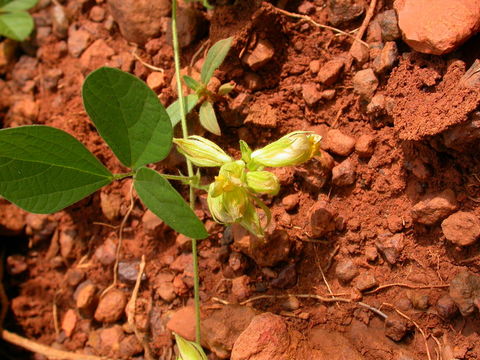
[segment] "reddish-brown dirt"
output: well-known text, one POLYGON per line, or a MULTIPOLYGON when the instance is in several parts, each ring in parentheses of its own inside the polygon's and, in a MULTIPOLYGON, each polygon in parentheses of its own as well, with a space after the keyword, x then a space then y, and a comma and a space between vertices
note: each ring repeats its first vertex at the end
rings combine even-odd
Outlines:
MULTIPOLYGON (((234 342, 245 327, 245 309, 235 307, 216 316, 211 314, 229 303, 238 303, 263 294, 267 297, 248 303, 253 315, 267 312, 280 315, 290 339, 286 352, 290 359, 427 359, 426 344, 432 359, 480 359, 479 311, 465 316, 455 311, 446 319, 438 300, 449 293, 448 286, 461 270, 480 274, 480 243, 460 248, 445 238, 440 224, 452 211, 461 210, 480 217, 480 176, 478 114, 480 90, 460 85, 462 76, 476 57, 480 38, 474 37, 452 54, 441 57, 414 53, 399 38, 393 69, 379 73, 376 94, 383 97, 378 106, 356 92, 354 74, 373 66, 373 60, 340 70, 333 82, 319 80, 323 65, 332 60, 348 61, 352 39, 281 13, 270 3, 251 0, 219 2, 215 10, 206 12, 199 4, 191 4, 209 24, 181 54, 184 67, 205 42, 234 36, 233 48, 215 76, 223 82, 235 81, 235 90, 216 106, 223 137, 206 135, 234 156, 239 156, 238 139, 243 139, 256 149, 293 130, 310 130, 324 136, 323 155, 297 167, 272 170, 281 178, 282 190, 273 199, 264 198, 274 217, 265 244, 254 241, 237 228, 227 228, 211 221, 203 192, 195 207, 211 236, 199 243, 201 288, 207 343, 211 359, 228 358, 234 342), (449 189, 451 210, 428 224, 418 219, 418 203, 449 189), (391 340, 383 318, 355 303, 359 301, 381 310, 393 320, 397 309, 409 318, 406 334, 396 341, 391 340), (239 57, 254 49, 259 40, 266 40, 274 47, 274 57, 254 72, 239 57), (324 303, 312 298, 299 297, 288 302, 273 296, 309 294, 353 299, 352 303, 324 303), (371 293, 357 289, 373 274, 377 286, 396 284, 371 293), (357 146, 349 148, 348 139, 327 135, 331 129, 339 130, 357 146), (318 98, 313 105, 306 104, 309 90, 318 98)), ((30 339, 68 351, 130 359, 144 359, 143 349, 127 326, 124 312, 111 322, 101 321, 90 308, 78 308, 78 293, 86 283, 95 285, 94 308, 101 292, 111 284, 119 224, 129 209, 131 179, 111 185, 61 212, 49 216, 31 215, 0 199, 0 232, 5 274, 3 281, 10 304, 4 327, 30 339), (130 345, 115 349, 119 341, 130 345)), ((68 131, 83 143, 113 172, 125 171, 96 132, 83 109, 80 89, 85 76, 100 65, 116 66, 145 80, 154 71, 137 59, 164 70, 164 82, 156 90, 163 105, 169 105, 177 95, 170 85, 174 75, 173 52, 164 26, 161 34, 141 46, 127 42, 113 22, 105 1, 61 1, 69 20, 69 36, 59 35, 51 16, 54 2, 44 1, 34 11, 37 29, 31 40, 18 47, 16 56, 0 71, 0 123, 3 128, 28 124, 45 124, 68 131), (73 57, 66 42, 78 28, 88 33, 89 41, 81 57, 73 57)), ((142 255, 146 258, 146 271, 137 300, 136 321, 156 359, 174 359, 174 341, 168 325, 179 309, 191 304, 193 280, 190 245, 165 225, 154 220, 137 198, 124 230, 120 261, 133 267, 133 278, 142 255)), ((309 13, 318 23, 328 23, 330 4, 349 2, 319 0, 287 2, 286 11, 309 13)), ((45 359, 0 342, 1 358, 45 359)), ((173 153, 156 168, 173 175, 184 166, 179 153, 173 153)), ((372 57, 378 55, 379 37, 375 18, 366 35, 372 57)), ((129 300, 135 281, 122 276, 117 287, 129 300)), ((335 25, 347 32, 359 28, 364 15, 335 25)), ((195 112, 189 116, 191 132, 203 134, 195 112)), ((392 8, 391 1, 378 1, 376 15, 392 8)), ((348 4, 367 9, 369 1, 353 0, 348 4)), ((192 318, 179 327, 191 335, 192 318)), ((208 168, 205 183, 216 174, 208 168)))

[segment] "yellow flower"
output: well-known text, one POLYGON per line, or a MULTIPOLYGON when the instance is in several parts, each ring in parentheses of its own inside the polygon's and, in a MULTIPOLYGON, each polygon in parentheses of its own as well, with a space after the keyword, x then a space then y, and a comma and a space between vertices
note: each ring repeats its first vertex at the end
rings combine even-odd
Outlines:
POLYGON ((257 193, 263 194, 274 195, 278 194, 280 188, 280 184, 277 176, 272 173, 268 171, 251 171, 246 174, 246 182, 248 187, 257 193))
POLYGON ((278 140, 268 145, 261 149, 256 150, 252 152, 250 157, 252 162, 261 166, 276 167, 295 165, 298 165, 309 160, 314 156, 318 154, 321 136, 308 131, 296 131, 286 135, 278 140))
POLYGON ((193 135, 188 137, 187 139, 174 138, 173 141, 178 147, 179 152, 189 159, 194 165, 201 167, 211 167, 222 166, 222 165, 233 161, 231 157, 226 154, 220 147, 211 141, 200 136, 193 135))
POLYGON ((248 195, 245 189, 241 187, 235 187, 231 190, 222 192, 218 194, 217 193, 215 182, 210 185, 207 198, 208 207, 214 220, 220 223, 231 224, 239 221, 243 217, 249 203, 250 203, 248 195))

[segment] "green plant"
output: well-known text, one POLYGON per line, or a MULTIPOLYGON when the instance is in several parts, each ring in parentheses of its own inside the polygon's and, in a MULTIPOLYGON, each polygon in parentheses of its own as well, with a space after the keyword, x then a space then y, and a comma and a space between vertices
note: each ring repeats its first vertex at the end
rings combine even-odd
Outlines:
POLYGON ((113 68, 104 67, 92 72, 83 83, 83 97, 85 108, 100 134, 123 165, 132 171, 122 174, 113 174, 107 169, 77 140, 67 133, 52 127, 37 125, 12 128, 0 130, 0 195, 31 213, 51 213, 63 209, 113 181, 132 176, 134 186, 141 200, 159 217, 175 230, 192 238, 204 238, 208 235, 203 225, 183 199, 166 179, 183 180, 192 180, 181 176, 161 174, 147 167, 148 164, 160 161, 169 154, 172 142, 172 128, 168 115, 155 94, 147 85, 134 76, 113 68))
POLYGON ((177 334, 174 334, 176 342, 179 352, 179 356, 176 360, 206 360, 208 359, 200 345, 194 342, 191 342, 186 340, 177 334))
MULTIPOLYGON (((207 88, 215 70, 218 69, 223 62, 231 47, 233 38, 231 37, 216 42, 208 51, 203 65, 201 71, 201 77, 199 81, 187 75, 183 75, 183 80, 188 87, 194 91, 194 94, 187 95, 184 99, 186 104, 186 113, 190 112, 197 104, 200 104, 199 119, 202 126, 207 130, 216 135, 221 135, 221 131, 218 122, 213 105, 217 97, 228 94, 233 88, 232 83, 226 83, 220 86, 217 93, 215 93, 207 88)), ((166 109, 169 114, 174 127, 180 121, 180 106, 179 99, 166 109)))
POLYGON ((38 0, 0 0, 0 35, 7 37, 14 40, 21 41, 25 40, 29 35, 33 29, 34 25, 34 21, 30 14, 26 11, 36 5, 38 0))

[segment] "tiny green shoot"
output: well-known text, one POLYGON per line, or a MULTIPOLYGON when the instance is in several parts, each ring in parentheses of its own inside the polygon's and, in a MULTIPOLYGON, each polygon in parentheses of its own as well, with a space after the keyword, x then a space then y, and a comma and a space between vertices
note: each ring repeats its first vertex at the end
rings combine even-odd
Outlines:
MULTIPOLYGON (((233 85, 229 83, 222 84, 216 94, 208 89, 208 85, 216 69, 220 67, 228 53, 231 47, 233 41, 232 37, 216 42, 208 51, 203 65, 201 71, 200 80, 196 80, 190 76, 184 74, 183 79, 185 83, 194 93, 184 97, 186 104, 186 113, 190 112, 197 104, 200 104, 199 119, 202 126, 210 132, 216 135, 221 135, 221 131, 214 108, 214 104, 217 97, 226 95, 233 90, 233 85)), ((180 122, 179 100, 177 100, 166 109, 170 116, 173 126, 180 122)))

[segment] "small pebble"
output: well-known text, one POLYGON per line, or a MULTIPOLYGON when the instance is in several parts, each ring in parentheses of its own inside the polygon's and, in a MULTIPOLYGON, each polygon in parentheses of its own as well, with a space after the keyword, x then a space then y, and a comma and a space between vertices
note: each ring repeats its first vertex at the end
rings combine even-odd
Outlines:
POLYGON ((126 304, 127 304, 127 298, 124 292, 120 290, 116 289, 112 289, 105 294, 100 300, 97 308, 95 312, 94 317, 96 321, 110 323, 114 322, 118 320, 123 316, 126 304))

